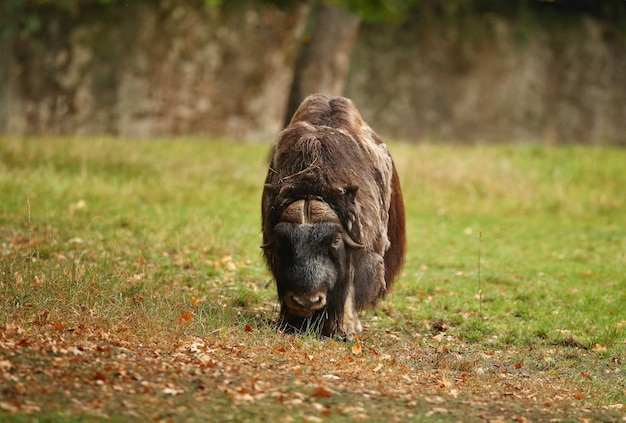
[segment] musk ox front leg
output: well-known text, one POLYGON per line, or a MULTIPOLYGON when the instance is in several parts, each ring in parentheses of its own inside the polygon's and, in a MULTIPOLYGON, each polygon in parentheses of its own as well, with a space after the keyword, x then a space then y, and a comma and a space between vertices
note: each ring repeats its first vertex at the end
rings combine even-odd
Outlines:
POLYGON ((329 293, 328 302, 322 321, 321 330, 321 335, 339 339, 351 338, 354 333, 359 333, 363 330, 358 317, 358 311, 355 306, 354 286, 351 280, 345 279, 329 293))
POLYGON ((362 326, 358 316, 358 312, 355 308, 355 296, 354 283, 350 281, 345 301, 343 306, 341 322, 338 332, 339 336, 351 337, 356 333, 360 333, 362 330, 362 326))

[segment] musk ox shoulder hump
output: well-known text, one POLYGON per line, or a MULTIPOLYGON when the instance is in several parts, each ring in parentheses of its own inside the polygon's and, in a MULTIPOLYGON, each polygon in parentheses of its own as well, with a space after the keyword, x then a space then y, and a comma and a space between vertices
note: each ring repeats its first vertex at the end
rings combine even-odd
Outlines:
POLYGON ((390 247, 387 235, 393 166, 391 158, 385 145, 363 120, 353 103, 345 98, 316 94, 308 97, 297 110, 289 126, 280 133, 266 182, 272 208, 278 212, 274 217, 276 223, 283 209, 292 202, 302 198, 318 197, 329 203, 338 215, 352 238, 357 242, 371 248, 381 255, 390 247))

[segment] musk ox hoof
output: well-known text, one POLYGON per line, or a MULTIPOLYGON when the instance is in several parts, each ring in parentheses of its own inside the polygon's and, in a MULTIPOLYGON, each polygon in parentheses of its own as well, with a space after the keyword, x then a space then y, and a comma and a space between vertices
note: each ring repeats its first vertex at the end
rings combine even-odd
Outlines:
POLYGON ((354 340, 354 335, 362 332, 362 327, 361 323, 359 319, 356 315, 352 314, 344 315, 344 320, 341 326, 338 330, 337 333, 341 339, 354 340))

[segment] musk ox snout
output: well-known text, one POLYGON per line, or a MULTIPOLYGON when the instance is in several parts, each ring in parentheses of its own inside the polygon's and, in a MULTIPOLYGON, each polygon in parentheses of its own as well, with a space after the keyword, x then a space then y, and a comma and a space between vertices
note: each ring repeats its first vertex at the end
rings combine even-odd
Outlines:
POLYGON ((299 294, 292 292, 286 293, 283 300, 285 305, 293 315, 300 317, 307 317, 326 306, 327 302, 327 291, 319 291, 314 293, 299 294))
POLYGON ((278 267, 276 278, 282 303, 291 314, 300 317, 306 317, 326 306, 328 293, 333 289, 341 272, 342 261, 345 257, 345 246, 340 225, 332 222, 309 224, 298 224, 283 222, 276 226, 275 230, 278 267))

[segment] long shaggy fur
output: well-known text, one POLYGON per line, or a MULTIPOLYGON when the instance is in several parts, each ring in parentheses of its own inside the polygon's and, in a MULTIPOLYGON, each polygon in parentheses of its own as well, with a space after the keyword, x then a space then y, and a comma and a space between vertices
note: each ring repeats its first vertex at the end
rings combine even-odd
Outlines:
MULTIPOLYGON (((270 246, 275 240, 274 230, 286 208, 295 201, 316 199, 327 203, 336 214, 349 237, 364 248, 351 252, 350 265, 354 270, 350 274, 353 280, 341 281, 354 289, 356 310, 373 305, 386 294, 402 265, 405 251, 405 225, 403 200, 397 173, 386 146, 377 135, 363 120, 353 103, 345 98, 316 94, 308 97, 297 110, 290 123, 279 135, 265 183, 262 200, 262 227, 264 244, 270 246)), ((275 276, 280 272, 278 252, 272 248, 265 248, 264 253, 269 268, 275 276)))

